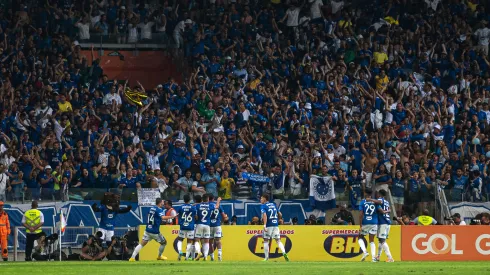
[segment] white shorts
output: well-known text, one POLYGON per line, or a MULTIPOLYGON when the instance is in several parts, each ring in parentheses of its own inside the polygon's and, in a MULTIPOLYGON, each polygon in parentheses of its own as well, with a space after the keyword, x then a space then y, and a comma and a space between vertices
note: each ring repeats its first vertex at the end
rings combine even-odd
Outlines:
POLYGON ((404 197, 396 197, 394 196, 392 197, 393 201, 394 204, 398 204, 403 205, 404 203, 404 197))
POLYGON ((222 238, 222 230, 221 226, 216 226, 218 227, 210 227, 210 236, 213 238, 222 238))
POLYGON ((98 231, 102 233, 102 237, 101 238, 102 240, 108 242, 112 241, 112 237, 114 236, 114 231, 112 230, 107 230, 100 228, 99 227, 96 231, 96 232, 98 231))
POLYGON ((362 225, 361 230, 361 235, 376 235, 377 233, 378 225, 374 225, 368 224, 370 225, 362 225))
POLYGON ((196 226, 195 233, 195 238, 204 239, 209 239, 210 237, 210 227, 209 225, 199 224, 196 226))
POLYGON ((158 243, 162 243, 166 242, 165 238, 164 237, 161 233, 158 234, 150 233, 146 231, 145 230, 142 240, 149 242, 149 241, 154 240, 158 242, 158 243))
POLYGON ((278 239, 280 238, 280 234, 279 227, 275 226, 276 227, 267 227, 265 231, 264 229, 263 236, 263 238, 266 239, 278 239))
POLYGON ((382 225, 378 225, 378 230, 377 235, 378 239, 388 239, 389 235, 390 227, 390 225, 386 224, 380 224, 382 225))
POLYGON ((194 234, 195 234, 194 230, 179 230, 179 235, 178 233, 179 238, 183 238, 192 239, 190 240, 194 239, 194 234))

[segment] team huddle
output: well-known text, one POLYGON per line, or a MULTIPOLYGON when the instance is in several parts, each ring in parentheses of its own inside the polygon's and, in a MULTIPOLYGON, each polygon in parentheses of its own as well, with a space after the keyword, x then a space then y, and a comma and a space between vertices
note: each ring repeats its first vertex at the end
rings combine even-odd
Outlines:
MULTIPOLYGON (((156 199, 156 205, 151 208, 149 212, 146 228, 141 242, 135 249, 129 261, 134 261, 139 252, 149 241, 154 240, 160 243, 157 260, 166 260, 167 258, 162 255, 167 244, 166 240, 160 232, 160 226, 164 221, 178 219, 180 228, 177 240, 178 260, 180 261, 185 255, 185 260, 198 260, 202 257, 205 262, 209 255, 212 261, 214 261, 214 251, 217 251, 218 257, 218 261, 222 261, 222 250, 221 239, 223 236, 221 228, 221 219, 225 220, 227 217, 220 205, 221 198, 218 198, 215 203, 213 194, 205 194, 202 196, 194 196, 195 204, 191 204, 191 199, 189 195, 184 195, 184 203, 174 216, 165 215, 163 208, 164 202, 161 198, 156 199), (183 253, 182 248, 184 239, 187 239, 186 254, 183 253)), ((264 223, 264 245, 265 261, 269 260, 269 239, 275 239, 286 261, 290 261, 280 240, 279 221, 281 214, 277 209, 275 204, 270 202, 267 195, 261 196, 261 212, 264 223)))
MULTIPOLYGON (((184 195, 184 203, 174 215, 165 215, 163 208, 164 202, 161 198, 156 199, 156 205, 151 208, 149 212, 146 228, 141 242, 135 249, 129 261, 134 261, 139 252, 149 241, 154 240, 160 243, 157 260, 167 260, 163 255, 167 241, 160 232, 160 225, 167 220, 178 219, 180 228, 177 240, 178 260, 185 256, 185 260, 198 260, 202 257, 205 262, 209 256, 214 262, 214 251, 218 252, 218 262, 223 260, 221 240, 223 236, 221 226, 221 219, 226 220, 227 216, 220 205, 221 198, 218 198, 215 203, 213 194, 205 194, 201 196, 194 197, 195 204, 191 204, 191 199, 189 195, 184 195), (182 252, 183 242, 187 238, 186 253, 182 252)), ((366 190, 366 198, 359 204, 361 229, 360 236, 369 236, 370 249, 373 262, 378 262, 383 251, 387 254, 388 262, 394 262, 386 239, 388 238, 391 224, 389 203, 385 198, 386 194, 385 190, 380 190, 377 199, 371 198, 371 190, 366 190), (379 242, 377 253, 374 239, 376 235, 379 242)), ((280 238, 279 223, 281 215, 274 203, 269 201, 269 196, 266 194, 261 197, 261 213, 264 226, 263 232, 264 246, 264 261, 268 261, 270 240, 274 239, 282 253, 285 260, 290 261, 280 238)), ((364 238, 360 237, 358 241, 360 247, 363 252, 362 261, 366 259, 369 254, 366 249, 364 238)))
MULTIPOLYGON (((383 251, 386 253, 388 259, 387 262, 394 262, 388 244, 385 242, 389 235, 391 222, 389 201, 385 200, 386 191, 381 189, 378 193, 378 199, 371 199, 371 190, 366 190, 366 199, 361 202, 359 207, 360 213, 360 220, 361 230, 360 235, 364 236, 369 235, 369 239, 372 259, 373 262, 378 262, 383 251), (376 254, 376 246, 374 242, 374 237, 377 235, 378 241, 378 250, 376 254)), ((364 242, 363 238, 359 237, 358 242, 360 247, 363 252, 362 261, 364 261, 369 254, 366 249, 366 245, 364 242)))

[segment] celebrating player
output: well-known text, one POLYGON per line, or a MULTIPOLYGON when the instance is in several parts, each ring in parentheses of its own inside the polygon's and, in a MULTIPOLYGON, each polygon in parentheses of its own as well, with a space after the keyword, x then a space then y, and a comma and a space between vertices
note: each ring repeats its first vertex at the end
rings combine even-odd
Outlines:
POLYGON ((390 214, 390 204, 385 198, 387 194, 385 190, 380 190, 378 193, 378 200, 375 200, 374 203, 380 205, 383 212, 378 214, 378 229, 377 236, 379 241, 378 248, 378 253, 376 259, 377 262, 381 256, 383 249, 388 257, 387 262, 394 262, 388 245, 385 240, 388 239, 390 228, 391 223, 390 214))
POLYGON ((216 205, 209 203, 209 195, 205 193, 202 197, 202 202, 198 202, 196 205, 197 214, 195 236, 195 243, 194 241, 195 250, 198 254, 195 260, 199 260, 201 251, 200 246, 200 241, 203 240, 202 247, 203 245, 202 255, 205 261, 208 255, 209 249, 210 227, 210 219, 211 213, 215 208, 219 208, 221 198, 218 198, 216 205))
POLYGON ((268 261, 269 257, 269 241, 271 238, 276 240, 278 246, 282 252, 284 257, 286 261, 290 261, 280 238, 279 221, 282 215, 277 209, 275 203, 269 202, 269 196, 266 194, 262 194, 260 201, 262 205, 261 206, 262 219, 264 224, 264 231, 263 235, 264 243, 264 251, 265 257, 263 261, 268 261))
POLYGON ((149 241, 154 240, 160 243, 157 260, 166 260, 167 258, 162 256, 167 242, 163 235, 160 232, 160 226, 162 223, 162 221, 175 218, 177 216, 165 216, 164 210, 162 209, 164 202, 161 198, 156 198, 156 205, 151 208, 148 215, 147 225, 141 242, 135 249, 129 261, 134 261, 139 252, 149 241))
POLYGON ((380 206, 375 204, 371 199, 372 190, 366 190, 365 195, 366 199, 361 201, 359 208, 360 212, 360 222, 361 228, 360 235, 358 241, 360 247, 363 252, 363 255, 361 261, 364 261, 369 254, 366 250, 366 246, 362 237, 363 236, 369 235, 370 246, 371 250, 372 261, 375 262, 376 260, 376 249, 374 241, 374 238, 377 232, 378 220, 378 210, 381 210, 380 206))
POLYGON ((221 207, 216 207, 214 200, 214 195, 209 193, 209 198, 210 204, 214 205, 214 209, 211 213, 210 222, 210 235, 211 241, 210 245, 212 250, 210 251, 211 261, 214 261, 214 250, 217 249, 218 251, 218 260, 222 262, 222 246, 221 241, 222 235, 221 222, 221 218, 226 221, 227 216, 221 207))
POLYGON ((99 225, 98 231, 102 233, 101 239, 109 245, 112 241, 112 237, 114 236, 114 229, 115 219, 118 214, 122 214, 127 213, 132 209, 131 205, 123 209, 114 209, 114 206, 104 205, 103 203, 99 208, 95 202, 92 206, 93 212, 101 212, 101 219, 99 225))
POLYGON ((179 253, 178 260, 180 261, 183 254, 182 251, 182 243, 185 238, 187 238, 187 244, 185 260, 188 260, 191 253, 193 249, 195 223, 196 209, 193 205, 189 204, 191 199, 190 195, 186 194, 183 198, 184 199, 184 203, 181 207, 178 212, 180 228, 179 233, 177 245, 178 253, 179 253))

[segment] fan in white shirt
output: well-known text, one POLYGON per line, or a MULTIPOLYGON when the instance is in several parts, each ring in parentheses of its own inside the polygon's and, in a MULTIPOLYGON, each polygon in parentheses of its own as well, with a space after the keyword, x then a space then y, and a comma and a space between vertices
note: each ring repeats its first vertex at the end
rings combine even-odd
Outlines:
POLYGON ((148 39, 148 40, 152 38, 152 28, 155 23, 154 22, 150 22, 149 23, 148 18, 145 18, 144 22, 137 25, 141 30, 141 39, 148 39))

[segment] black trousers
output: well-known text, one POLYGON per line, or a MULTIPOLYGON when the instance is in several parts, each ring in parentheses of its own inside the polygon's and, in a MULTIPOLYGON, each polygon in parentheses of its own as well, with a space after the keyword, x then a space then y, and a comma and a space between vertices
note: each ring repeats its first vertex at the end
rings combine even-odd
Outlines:
POLYGON ((25 257, 26 261, 30 261, 31 259, 35 239, 36 241, 40 237, 38 233, 27 233, 26 236, 26 242, 25 253, 25 257))

